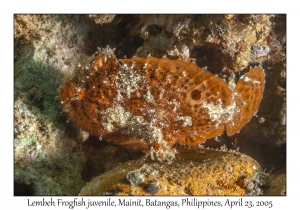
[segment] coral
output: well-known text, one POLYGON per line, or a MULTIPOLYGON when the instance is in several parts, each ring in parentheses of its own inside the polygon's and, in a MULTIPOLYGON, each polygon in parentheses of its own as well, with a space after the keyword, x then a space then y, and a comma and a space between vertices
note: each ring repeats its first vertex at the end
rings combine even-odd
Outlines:
POLYGON ((123 15, 119 18, 118 22, 123 22, 127 23, 127 27, 128 27, 132 26, 131 33, 134 34, 138 34, 142 36, 147 36, 147 33, 159 33, 162 31, 166 31, 171 32, 173 29, 174 25, 180 21, 184 21, 188 17, 189 17, 193 15, 179 15, 173 14, 175 15, 155 14, 144 14, 140 15, 139 14, 135 15, 123 15), (155 30, 152 30, 154 25, 155 30), (161 29, 158 29, 157 31, 157 27, 161 29), (134 24, 132 24, 133 22, 134 20, 134 24))
POLYGON ((272 24, 270 20, 274 15, 194 15, 196 16, 191 16, 185 21, 177 23, 174 27, 173 32, 179 42, 189 46, 204 46, 208 44, 216 44, 222 51, 226 55, 223 59, 223 64, 234 71, 240 71, 249 65, 250 62, 257 62, 259 59, 266 58, 269 52, 269 48, 267 45, 267 39, 272 29, 272 24))
POLYGON ((80 62, 85 67, 84 62, 89 61, 86 55, 82 54, 83 48, 83 38, 87 32, 88 26, 82 23, 86 21, 78 16, 65 15, 15 15, 14 18, 15 49, 14 54, 14 133, 14 179, 16 183, 20 183, 31 186, 35 195, 77 195, 84 182, 81 177, 81 173, 86 159, 81 151, 80 142, 76 131, 72 125, 65 123, 66 119, 61 113, 61 107, 58 95, 58 89, 65 74, 69 75, 75 68, 72 63, 80 62))
MULTIPOLYGON (((218 57, 210 62, 219 62, 222 66, 230 69, 236 72, 240 71, 247 67, 252 62, 261 62, 266 59, 269 54, 277 56, 282 53, 283 45, 285 36, 281 36, 277 25, 272 23, 273 18, 280 19, 283 17, 269 14, 267 15, 248 15, 239 14, 215 15, 203 14, 201 15, 137 15, 129 22, 135 26, 131 29, 131 33, 138 34, 146 40, 144 44, 135 54, 142 57, 149 54, 156 57, 160 57, 168 52, 169 56, 173 56, 176 49, 186 46, 193 52, 198 50, 203 47, 214 45, 223 53, 222 57, 219 57, 213 53, 207 52, 205 56, 192 56, 198 60, 204 59, 211 59, 208 57, 218 57), (164 47, 158 47, 159 42, 164 47), (274 29, 275 34, 271 31, 274 29), (160 30, 152 30, 157 28, 160 30)), ((129 18, 126 15, 123 19, 129 18)))
POLYGON ((77 142, 68 138, 66 133, 66 129, 61 125, 56 123, 45 120, 44 117, 39 116, 39 110, 31 106, 26 105, 20 100, 15 100, 14 139, 14 178, 16 182, 23 182, 28 185, 34 185, 34 195, 76 195, 84 183, 81 178, 80 174, 82 170, 85 159, 77 142))
POLYGON ((171 33, 165 32, 167 31, 162 31, 162 28, 156 25, 151 25, 147 27, 147 33, 143 36, 144 42, 142 46, 138 48, 135 54, 137 56, 142 57, 146 57, 150 54, 151 55, 155 55, 156 57, 160 57, 164 56, 168 54, 168 50, 171 50, 173 47, 174 38, 171 33))
POLYGON ((99 24, 103 25, 101 24, 109 23, 114 19, 115 15, 103 14, 99 14, 101 15, 88 15, 91 20, 95 21, 95 23, 99 24))
POLYGON ((93 63, 92 67, 85 78, 75 78, 66 82, 60 89, 60 96, 63 109, 76 124, 80 128, 95 136, 99 136, 108 142, 125 147, 132 150, 147 150, 152 145, 159 159, 171 158, 174 154, 169 148, 176 143, 193 146, 213 137, 221 135, 226 128, 228 135, 232 135, 240 130, 252 117, 258 108, 262 97, 264 86, 264 71, 260 68, 254 68, 241 77, 234 90, 231 90, 223 80, 193 63, 177 60, 162 59, 151 57, 144 58, 134 57, 130 59, 121 59, 119 64, 112 51, 108 49, 103 49, 93 63))
POLYGON ((154 162, 142 160, 130 161, 95 178, 84 186, 79 194, 82 196, 101 195, 186 195, 261 195, 263 191, 259 188, 265 183, 263 173, 258 163, 248 156, 237 153, 209 150, 184 150, 179 153, 178 157, 173 163, 169 164, 158 162, 154 162))
POLYGON ((38 41, 45 41, 46 37, 53 34, 53 30, 52 30, 55 25, 55 22, 53 21, 54 17, 53 15, 31 15, 22 14, 18 15, 15 15, 14 20, 14 38, 22 43, 34 43, 34 45, 38 45, 38 41))

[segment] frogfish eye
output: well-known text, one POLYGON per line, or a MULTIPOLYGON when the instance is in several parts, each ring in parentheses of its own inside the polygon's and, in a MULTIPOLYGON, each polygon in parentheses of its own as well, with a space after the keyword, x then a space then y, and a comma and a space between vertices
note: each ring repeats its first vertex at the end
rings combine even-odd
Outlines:
POLYGON ((85 93, 84 88, 81 87, 77 85, 76 84, 73 80, 66 82, 60 89, 60 97, 63 102, 78 100, 80 100, 84 97, 85 93))

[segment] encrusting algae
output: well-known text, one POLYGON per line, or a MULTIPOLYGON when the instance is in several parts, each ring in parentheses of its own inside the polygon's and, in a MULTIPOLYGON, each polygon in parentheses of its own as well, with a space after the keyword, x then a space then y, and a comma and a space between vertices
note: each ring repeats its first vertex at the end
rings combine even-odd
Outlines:
POLYGON ((259 164, 249 156, 238 153, 220 151, 205 149, 181 150, 175 160, 170 164, 160 162, 140 160, 130 161, 103 174, 94 178, 83 187, 79 195, 83 196, 102 195, 110 195, 125 196, 131 195, 136 196, 147 195, 163 196, 172 195, 181 195, 185 196, 190 195, 196 196, 203 195, 261 195, 265 177, 259 164))
POLYGON ((134 57, 130 59, 121 59, 120 64, 111 49, 103 49, 94 61, 90 70, 84 78, 75 78, 66 82, 60 89, 61 102, 64 110, 79 128, 110 143, 122 146, 128 149, 145 151, 150 149, 152 157, 160 160, 173 159, 175 152, 171 147, 176 143, 193 146, 203 142, 207 139, 221 135, 225 130, 230 136, 240 131, 256 112, 260 104, 264 88, 264 71, 260 68, 254 68, 240 78, 235 88, 229 87, 225 81, 193 63, 177 60, 170 60, 166 58, 157 58, 149 56, 146 58, 134 57))

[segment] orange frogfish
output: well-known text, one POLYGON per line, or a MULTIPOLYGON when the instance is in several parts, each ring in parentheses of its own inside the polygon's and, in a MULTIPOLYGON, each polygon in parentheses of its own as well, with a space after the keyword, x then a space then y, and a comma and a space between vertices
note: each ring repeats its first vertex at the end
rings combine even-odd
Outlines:
POLYGON ((165 156, 174 144, 188 145, 193 146, 203 142, 207 139, 221 135, 225 131, 230 136, 240 131, 244 125, 248 123, 259 107, 263 95, 265 75, 261 68, 253 68, 240 78, 235 88, 229 88, 227 83, 217 76, 202 68, 199 68, 196 64, 179 60, 172 60, 165 58, 156 58, 150 56, 146 58, 136 57, 117 60, 113 52, 105 52, 98 55, 94 61, 85 79, 75 78, 66 82, 60 89, 60 97, 63 109, 79 128, 112 144, 119 145, 132 150, 141 150, 164 151, 165 156))

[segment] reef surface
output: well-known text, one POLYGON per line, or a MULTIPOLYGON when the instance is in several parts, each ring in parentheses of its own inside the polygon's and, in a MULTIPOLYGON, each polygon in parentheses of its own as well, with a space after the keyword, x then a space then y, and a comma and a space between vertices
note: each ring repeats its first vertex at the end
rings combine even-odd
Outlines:
POLYGON ((79 195, 128 195, 135 195, 139 196, 144 195, 174 195, 221 195, 263 195, 263 190, 259 187, 265 184, 266 175, 262 170, 259 164, 254 160, 248 156, 235 152, 220 151, 203 149, 193 149, 189 150, 181 150, 175 160, 170 164, 160 162, 148 161, 144 159, 127 162, 121 166, 107 172, 100 176, 94 178, 83 187, 79 195))

